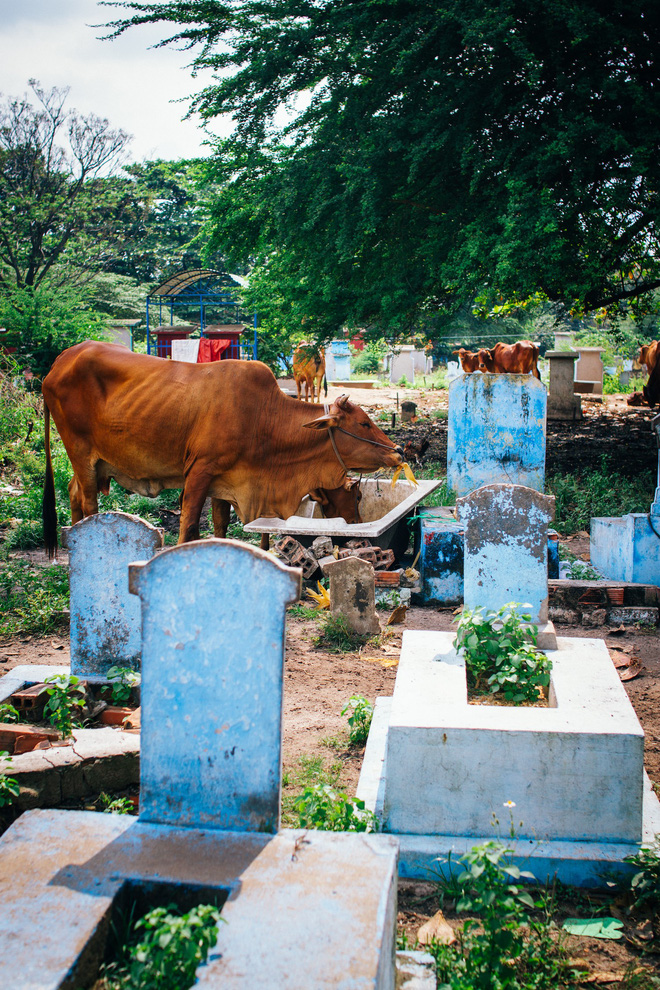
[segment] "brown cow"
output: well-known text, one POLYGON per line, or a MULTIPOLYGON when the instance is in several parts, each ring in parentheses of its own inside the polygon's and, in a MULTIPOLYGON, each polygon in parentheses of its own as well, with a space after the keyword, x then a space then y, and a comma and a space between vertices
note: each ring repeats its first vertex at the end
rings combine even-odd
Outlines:
POLYGON ((44 492, 44 534, 49 554, 56 548, 56 512, 50 446, 50 414, 55 421, 74 470, 69 492, 73 523, 98 511, 97 492, 108 492, 111 478, 129 490, 153 496, 166 488, 183 488, 179 543, 199 538, 199 517, 207 494, 214 498, 214 527, 220 502, 231 503, 243 524, 262 516, 290 517, 305 494, 317 488, 336 489, 345 482, 348 470, 367 472, 402 464, 402 451, 346 396, 340 396, 325 413, 323 407, 295 400, 283 394, 269 368, 260 362, 230 360, 208 364, 188 364, 132 353, 119 345, 87 341, 61 353, 43 383, 46 432, 46 480, 44 492))
POLYGON ((317 349, 308 344, 300 344, 293 355, 293 375, 296 385, 298 399, 301 399, 302 384, 305 384, 305 401, 309 401, 311 388, 311 401, 320 400, 321 383, 325 383, 325 396, 327 396, 327 381, 325 381, 325 357, 323 348, 317 349))
POLYGON ((488 349, 482 348, 476 352, 469 352, 462 348, 458 352, 464 373, 471 373, 479 369, 482 373, 509 374, 527 374, 531 373, 540 381, 540 375, 537 364, 540 351, 538 346, 529 341, 519 341, 514 344, 510 345, 499 342, 492 348, 488 349))
POLYGON ((651 375, 656 365, 657 359, 657 355, 658 341, 652 341, 650 344, 641 346, 638 358, 638 363, 641 365, 646 365, 648 374, 651 375))

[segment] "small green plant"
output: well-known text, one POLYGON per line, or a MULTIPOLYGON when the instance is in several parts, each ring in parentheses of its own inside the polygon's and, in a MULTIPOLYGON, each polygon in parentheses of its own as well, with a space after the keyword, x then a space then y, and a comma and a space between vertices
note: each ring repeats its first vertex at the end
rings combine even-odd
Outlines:
POLYGON ((467 685, 477 695, 502 693, 507 702, 514 704, 537 701, 539 697, 539 689, 547 688, 550 682, 551 662, 546 655, 535 648, 538 629, 529 623, 531 615, 518 613, 518 609, 524 607, 512 602, 495 611, 480 608, 464 609, 458 621, 457 634, 453 644, 456 650, 463 649, 465 654, 467 685))
POLYGON ((589 564, 581 560, 566 547, 562 544, 559 544, 559 558, 564 567, 560 567, 560 575, 572 580, 598 580, 602 579, 602 575, 589 564))
POLYGON ((209 950, 217 941, 218 925, 222 919, 216 906, 207 904, 198 906, 183 914, 178 913, 173 905, 167 908, 159 907, 150 911, 135 923, 134 929, 139 941, 128 949, 127 958, 117 966, 108 966, 105 973, 106 983, 111 990, 187 990, 194 985, 196 969, 206 960, 209 950))
POLYGON ((112 690, 112 701, 114 705, 121 705, 129 701, 133 688, 139 686, 141 682, 141 674, 131 668, 118 666, 111 666, 107 672, 107 678, 112 690))
POLYGON ((398 387, 404 388, 408 388, 412 387, 411 383, 407 379, 404 374, 396 383, 398 387))
POLYGON ((330 652, 353 652, 357 650, 367 642, 368 637, 361 635, 351 628, 343 615, 328 613, 322 616, 319 622, 320 633, 315 640, 315 645, 322 646, 330 652))
POLYGON ((360 695, 353 695, 341 711, 342 716, 348 714, 349 734, 349 739, 352 745, 362 745, 366 743, 371 725, 374 709, 374 705, 364 697, 360 695))
POLYGON ((317 614, 317 609, 313 606, 309 606, 301 603, 297 603, 287 608, 287 615, 294 618, 305 619, 313 619, 317 614))
POLYGON ((84 689, 80 683, 80 679, 74 675, 58 674, 45 678, 45 684, 50 685, 44 689, 49 697, 44 707, 44 715, 62 734, 66 739, 71 735, 73 726, 79 724, 77 713, 85 705, 84 689))
POLYGON ((625 861, 637 868, 637 872, 633 876, 631 880, 632 910, 638 910, 645 907, 655 918, 660 912, 660 836, 656 835, 653 843, 647 846, 642 846, 636 854, 626 857, 625 861))
POLYGON ((3 753, 0 758, 5 765, 3 769, 0 769, 0 808, 10 805, 20 792, 20 786, 17 780, 6 775, 5 771, 11 768, 11 761, 7 755, 3 753))
POLYGON ((9 703, 0 703, 0 723, 15 723, 19 721, 20 717, 18 710, 14 706, 9 703))
POLYGON ((294 809, 298 813, 299 827, 333 831, 373 832, 378 830, 379 823, 373 813, 367 810, 363 800, 352 800, 344 793, 336 790, 327 783, 306 788, 294 804, 294 809))
POLYGON ((99 796, 99 802, 101 806, 101 810, 105 813, 126 814, 132 814, 135 810, 133 803, 126 797, 120 797, 114 798, 103 791, 99 796))

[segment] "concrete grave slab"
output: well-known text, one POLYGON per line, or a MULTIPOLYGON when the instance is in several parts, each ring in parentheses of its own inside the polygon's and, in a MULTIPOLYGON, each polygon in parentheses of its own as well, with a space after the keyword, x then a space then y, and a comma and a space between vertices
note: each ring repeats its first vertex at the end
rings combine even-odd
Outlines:
POLYGON ((128 564, 133 561, 150 559, 163 546, 163 537, 160 530, 136 516, 120 512, 106 512, 87 517, 73 526, 62 530, 62 543, 69 551, 71 673, 83 679, 98 682, 107 680, 107 670, 114 665, 138 669, 140 664, 141 637, 139 601, 128 593, 128 564))
POLYGON ((250 990, 256 987, 302 990, 345 987, 349 990, 394 990, 397 842, 393 837, 289 830, 273 835, 178 828, 147 823, 123 816, 85 812, 35 811, 24 814, 0 839, 0 986, 20 990, 75 990, 93 980, 101 960, 115 899, 130 885, 148 891, 162 887, 196 893, 198 904, 217 899, 225 919, 206 964, 198 969, 196 987, 205 990, 250 990))
POLYGON ((517 483, 543 492, 545 471, 546 417, 547 394, 545 386, 533 376, 475 373, 458 377, 449 386, 447 484, 459 497, 490 483, 517 483))
POLYGON ((513 800, 516 860, 541 880, 555 871, 564 882, 599 885, 604 867, 623 867, 623 859, 655 834, 660 826, 660 806, 643 771, 643 732, 602 640, 559 638, 557 651, 549 652, 553 667, 549 708, 468 705, 464 661, 452 648, 452 633, 405 631, 393 699, 378 699, 357 793, 401 842, 401 874, 426 878, 437 867, 437 856, 460 855, 479 843, 494 837, 493 816, 501 823, 501 833, 509 843, 509 813, 503 803, 513 800))
POLYGON ((373 566, 367 561, 354 556, 330 561, 323 567, 330 580, 330 598, 332 614, 343 616, 350 628, 360 635, 372 635, 380 632, 380 625, 375 606, 375 575, 373 566))
POLYGON ((285 566, 263 550, 228 540, 209 539, 167 549, 148 563, 130 565, 130 590, 141 597, 143 626, 141 711, 142 727, 140 816, 144 820, 199 827, 275 831, 279 823, 282 697, 285 606, 300 597, 301 571, 285 566))

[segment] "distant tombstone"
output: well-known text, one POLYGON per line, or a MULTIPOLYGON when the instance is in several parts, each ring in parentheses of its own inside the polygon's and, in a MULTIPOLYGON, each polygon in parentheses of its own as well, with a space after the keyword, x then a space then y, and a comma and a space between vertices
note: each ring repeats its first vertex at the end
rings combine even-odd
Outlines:
POLYGON ((545 474, 546 414, 547 394, 545 386, 533 376, 525 375, 475 373, 458 377, 449 385, 447 485, 460 497, 485 485, 496 483, 518 484, 543 491, 545 474))
POLYGON ((416 403, 410 400, 406 400, 401 403, 401 423, 411 422, 415 418, 417 411, 417 407, 416 403))
POLYGON ((532 622, 547 622, 548 606, 547 552, 549 522, 554 518, 554 499, 527 487, 493 483, 457 500, 457 514, 465 529, 464 582, 464 603, 467 608, 481 607, 495 611, 509 602, 529 603, 532 622))
POLYGON ((545 356, 549 362, 549 386, 547 414, 549 420, 567 420, 572 421, 582 419, 581 399, 579 394, 575 394, 574 381, 574 364, 578 357, 578 353, 570 350, 547 351, 545 356))
POLYGON ((448 361, 446 368, 446 377, 449 383, 456 378, 462 373, 458 362, 452 361, 448 361))
POLYGON ((582 347, 578 346, 579 356, 575 371, 575 382, 574 387, 576 392, 596 394, 602 395, 604 368, 601 355, 605 348, 599 347, 582 347))
POLYGON ((328 380, 344 381, 348 381, 351 375, 349 342, 345 340, 335 340, 330 343, 325 352, 326 368, 326 375, 328 380))
POLYGON ((324 572, 328 574, 330 581, 330 594, 331 610, 333 614, 343 616, 350 628, 360 635, 372 635, 380 632, 380 626, 375 607, 375 575, 373 567, 369 562, 355 557, 350 557, 339 560, 329 561, 324 567, 324 572))
POLYGON ((141 598, 143 627, 142 662, 143 673, 140 820, 193 828, 214 828, 238 831, 274 832, 279 826, 283 660, 286 604, 299 598, 302 572, 285 566, 263 551, 234 541, 211 539, 169 548, 148 563, 130 566, 130 590, 141 598))
POLYGON ((118 512, 108 512, 90 516, 62 531, 62 542, 69 550, 71 673, 88 681, 106 681, 108 669, 112 666, 139 669, 141 650, 141 613, 139 601, 128 592, 128 564, 137 560, 149 560, 164 544, 160 530, 134 515, 118 512))

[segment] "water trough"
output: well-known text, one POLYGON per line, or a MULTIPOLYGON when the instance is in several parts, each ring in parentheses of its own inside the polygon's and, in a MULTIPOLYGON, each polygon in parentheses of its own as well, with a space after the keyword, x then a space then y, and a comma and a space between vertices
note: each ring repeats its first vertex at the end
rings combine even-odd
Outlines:
POLYGON ((389 480, 369 479, 361 483, 362 499, 360 503, 360 512, 363 522, 358 524, 347 524, 343 518, 326 519, 322 517, 319 505, 308 497, 304 497, 295 513, 285 520, 277 517, 261 517, 246 525, 245 531, 255 533, 268 533, 276 536, 293 535, 304 545, 320 535, 340 539, 367 538, 383 549, 392 548, 397 556, 405 552, 408 539, 407 521, 419 504, 442 483, 442 479, 420 481, 416 486, 406 481, 398 481, 393 488, 389 480))

